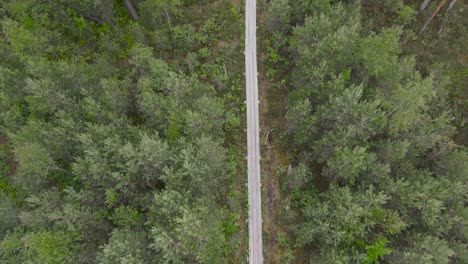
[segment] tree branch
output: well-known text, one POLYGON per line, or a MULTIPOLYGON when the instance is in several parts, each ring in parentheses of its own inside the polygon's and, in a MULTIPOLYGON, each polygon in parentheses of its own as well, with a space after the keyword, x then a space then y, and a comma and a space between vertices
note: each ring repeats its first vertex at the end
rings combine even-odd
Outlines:
POLYGON ((423 0, 425 1, 421 4, 420 9, 421 11, 425 9, 430 1, 431 0, 423 0))
POLYGON ((167 18, 169 27, 171 32, 172 32, 172 27, 170 17, 168 13, 167 8, 164 8, 165 13, 167 18))
POLYGON ((425 30, 429 24, 435 16, 446 2, 448 0, 442 0, 438 5, 435 10, 432 14, 430 18, 428 19, 419 33, 420 34, 422 34, 425 30))
POLYGON ((458 0, 452 0, 450 3, 448 9, 447 7, 447 12, 449 12, 457 1, 458 0))
POLYGON ((131 0, 124 0, 126 6, 128 11, 133 19, 135 20, 139 20, 139 17, 136 11, 131 2, 131 0))

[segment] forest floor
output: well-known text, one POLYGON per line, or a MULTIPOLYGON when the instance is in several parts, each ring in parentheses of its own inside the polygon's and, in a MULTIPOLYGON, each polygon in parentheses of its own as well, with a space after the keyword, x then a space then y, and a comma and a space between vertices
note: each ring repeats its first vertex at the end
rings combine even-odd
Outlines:
POLYGON ((284 160, 279 149, 277 130, 274 130, 273 127, 270 112, 268 108, 269 102, 268 89, 270 85, 264 74, 263 67, 259 67, 260 95, 261 144, 262 152, 262 185, 264 199, 263 208, 264 249, 267 253, 265 256, 265 263, 280 263, 279 254, 278 235, 284 231, 280 223, 279 217, 281 209, 281 197, 279 176, 277 172, 279 168, 283 166, 284 160))
MULTIPOLYGON (((262 159, 261 161, 262 171, 263 218, 264 242, 264 255, 265 263, 281 263, 281 246, 278 240, 279 236, 285 231, 280 222, 281 202, 280 180, 277 172, 279 168, 285 166, 286 162, 286 157, 280 147, 280 127, 283 127, 284 121, 284 97, 280 94, 276 94, 273 86, 266 74, 267 70, 266 60, 267 56, 262 38, 263 34, 259 34, 258 47, 257 51, 259 59, 258 71, 260 107, 260 135, 262 159)), ((258 10, 257 21, 261 33, 264 23, 266 11, 264 1, 260 1, 258 10)))

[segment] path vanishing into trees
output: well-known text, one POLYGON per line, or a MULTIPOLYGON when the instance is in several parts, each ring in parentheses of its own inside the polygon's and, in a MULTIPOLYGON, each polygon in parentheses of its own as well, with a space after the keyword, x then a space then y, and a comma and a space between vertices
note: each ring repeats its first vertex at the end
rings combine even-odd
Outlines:
POLYGON ((262 237, 261 183, 260 164, 259 129, 259 108, 258 83, 256 41, 256 0, 246 0, 245 19, 245 57, 246 93, 247 115, 247 138, 248 152, 247 156, 248 162, 248 191, 249 213, 248 226, 249 224, 249 264, 256 264, 263 263, 262 237))

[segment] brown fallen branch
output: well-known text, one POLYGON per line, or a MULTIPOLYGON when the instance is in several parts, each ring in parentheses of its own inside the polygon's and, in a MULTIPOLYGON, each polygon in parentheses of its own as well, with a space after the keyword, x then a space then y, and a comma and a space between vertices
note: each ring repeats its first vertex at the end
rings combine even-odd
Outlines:
POLYGON ((139 20, 139 17, 136 11, 131 2, 131 0, 124 0, 126 7, 131 16, 134 20, 139 20))
POLYGON ((446 0, 442 0, 438 5, 430 17, 426 22, 423 27, 419 33, 420 34, 422 34, 425 30, 429 24, 445 3, 448 1, 446 0))

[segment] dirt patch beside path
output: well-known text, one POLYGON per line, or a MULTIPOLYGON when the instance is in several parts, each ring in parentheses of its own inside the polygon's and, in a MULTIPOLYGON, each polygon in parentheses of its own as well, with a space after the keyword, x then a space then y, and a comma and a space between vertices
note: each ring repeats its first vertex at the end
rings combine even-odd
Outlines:
MULTIPOLYGON (((261 32, 259 32, 258 47, 258 68, 259 74, 258 78, 259 84, 260 112, 260 133, 262 160, 261 164, 262 168, 262 181, 263 211, 264 263, 281 263, 280 255, 281 247, 278 242, 278 236, 285 231, 280 222, 281 202, 280 181, 278 173, 278 169, 286 165, 287 161, 280 148, 280 129, 284 121, 284 99, 274 93, 271 89, 275 89, 266 76, 265 55, 262 41, 261 32)), ((259 27, 262 26, 265 15, 261 10, 257 17, 259 27)))

